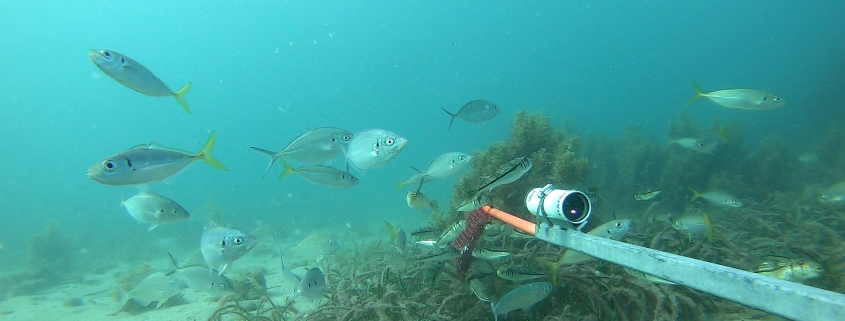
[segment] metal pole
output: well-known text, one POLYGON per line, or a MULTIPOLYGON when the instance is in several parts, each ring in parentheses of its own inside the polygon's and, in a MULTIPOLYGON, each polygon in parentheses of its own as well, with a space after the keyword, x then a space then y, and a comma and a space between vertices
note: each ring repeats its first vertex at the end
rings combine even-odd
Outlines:
POLYGON ((538 220, 536 231, 536 237, 545 241, 590 255, 597 258, 630 268, 694 289, 793 320, 819 321, 823 320, 838 321, 845 320, 845 295, 792 282, 785 281, 737 269, 608 239, 549 225, 538 220))

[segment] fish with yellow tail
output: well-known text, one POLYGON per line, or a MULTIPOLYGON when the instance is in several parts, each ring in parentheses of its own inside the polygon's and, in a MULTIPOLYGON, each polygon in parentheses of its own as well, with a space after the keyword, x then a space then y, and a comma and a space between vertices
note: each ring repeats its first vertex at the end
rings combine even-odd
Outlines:
POLYGON ((156 143, 145 144, 136 146, 128 150, 108 157, 89 168, 88 177, 100 183, 107 185, 142 185, 162 181, 181 171, 196 161, 202 161, 220 170, 227 171, 226 167, 211 155, 217 133, 213 133, 198 154, 162 146, 156 143))
POLYGON ((401 227, 397 225, 396 227, 392 226, 389 222, 385 221, 385 224, 390 231, 391 243, 397 250, 400 254, 404 254, 406 247, 406 240, 407 236, 405 231, 401 229, 401 227))
POLYGON ((723 191, 716 190, 700 193, 691 187, 687 187, 693 192, 693 196, 689 202, 692 202, 699 198, 701 198, 715 205, 728 207, 735 208, 740 208, 744 205, 738 198, 723 191))
POLYGON ((89 51, 88 55, 92 62, 107 75, 119 83, 131 89, 151 97, 162 97, 171 96, 175 98, 180 105, 187 113, 191 114, 191 110, 185 98, 185 96, 191 88, 191 83, 189 83, 179 90, 175 92, 151 71, 143 65, 125 55, 110 50, 98 49, 93 49, 89 51))
POLYGON ((701 98, 706 98, 715 103, 724 107, 737 109, 752 110, 772 110, 784 106, 787 102, 786 100, 777 95, 756 89, 734 89, 720 90, 707 93, 701 90, 694 80, 693 83, 695 95, 686 105, 690 105, 701 98))
MULTIPOLYGON (((540 265, 546 268, 551 275, 552 283, 556 285, 557 276, 559 267, 563 265, 570 265, 583 263, 594 259, 594 257, 572 250, 568 250, 556 261, 552 261, 539 258, 536 259, 540 265)), ((618 241, 624 238, 630 229, 631 223, 631 219, 620 219, 607 222, 589 231, 587 234, 595 236, 602 237, 618 241)))
POLYGON ((690 214, 675 220, 670 218, 673 224, 673 228, 676 230, 687 233, 689 238, 689 242, 692 242, 697 235, 705 235, 709 241, 712 241, 713 227, 710 219, 706 212, 702 212, 701 215, 690 214))

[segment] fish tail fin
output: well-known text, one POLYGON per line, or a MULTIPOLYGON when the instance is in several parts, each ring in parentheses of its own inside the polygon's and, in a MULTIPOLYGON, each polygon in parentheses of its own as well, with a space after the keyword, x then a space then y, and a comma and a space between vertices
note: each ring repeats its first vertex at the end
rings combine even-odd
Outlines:
POLYGON ((691 202, 695 201, 697 198, 701 196, 701 194, 697 192, 697 191, 690 187, 687 188, 693 192, 693 196, 690 201, 691 202))
POLYGON ((270 162, 263 176, 262 177, 266 176, 266 175, 272 167, 278 158, 277 153, 267 150, 256 147, 249 147, 252 149, 266 155, 270 158, 270 162))
POLYGON ((406 184, 405 182, 394 182, 395 185, 397 185, 397 190, 401 190, 406 184))
POLYGON ((394 244, 399 229, 392 226, 388 221, 384 221, 386 225, 390 232, 391 240, 391 244, 394 244))
POLYGON ((690 105, 699 99, 706 96, 705 95, 705 94, 700 88, 694 80, 692 82, 695 92, 695 96, 689 100, 686 104, 688 106, 690 105))
POLYGON ((492 313, 494 314, 494 320, 497 321, 498 321, 498 315, 496 305, 492 300, 490 301, 492 313))
POLYGON ((285 178, 295 172, 295 170, 288 162, 283 159, 282 158, 282 163, 285 168, 283 172, 280 174, 279 179, 280 180, 285 178))
POLYGON ((547 269, 551 276, 553 285, 556 285, 557 275, 558 268, 562 265, 563 261, 563 255, 558 261, 552 261, 540 258, 536 258, 536 261, 542 266, 547 269))
POLYGON ((446 129, 449 130, 451 128, 451 124, 452 126, 454 120, 457 116, 457 114, 454 114, 450 112, 443 108, 440 108, 445 112, 451 117, 449 125, 450 126, 446 129))
POLYGON ((196 156, 201 157, 204 162, 214 167, 224 171, 228 171, 228 169, 220 162, 212 156, 213 149, 216 138, 216 133, 213 133, 205 144, 201 150, 196 156))
POLYGON ((178 102, 181 106, 188 114, 192 114, 192 113, 188 104, 185 98, 186 93, 187 94, 191 87, 192 83, 188 82, 185 86, 175 93, 174 92, 174 97, 176 98, 178 102))
POLYGON ((723 125, 720 128, 718 136, 725 142, 729 142, 730 140, 730 139, 727 134, 727 126, 723 125))
POLYGON ((707 232, 706 230, 708 241, 712 241, 713 233, 713 229, 711 221, 708 214, 706 212, 702 212, 703 214, 704 221, 707 228, 707 232))

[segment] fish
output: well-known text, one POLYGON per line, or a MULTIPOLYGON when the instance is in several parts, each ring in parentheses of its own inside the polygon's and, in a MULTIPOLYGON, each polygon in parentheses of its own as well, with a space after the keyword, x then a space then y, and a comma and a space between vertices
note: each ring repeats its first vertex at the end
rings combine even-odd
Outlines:
POLYGON ((540 278, 546 276, 546 272, 536 269, 517 266, 503 265, 496 270, 496 273, 500 278, 511 281, 518 282, 540 278))
POLYGON ((529 171, 532 167, 532 162, 530 158, 526 157, 518 157, 499 167, 497 171, 484 182, 475 193, 476 196, 486 191, 490 191, 496 187, 512 183, 519 179, 529 171))
POLYGON ((452 113, 444 108, 440 108, 451 117, 448 129, 450 129, 453 123, 456 118, 473 123, 479 123, 491 120, 500 113, 500 108, 495 104, 485 100, 473 100, 462 106, 457 113, 452 113))
MULTIPOLYGON (((560 266, 578 264, 590 261, 595 257, 572 250, 566 250, 557 261, 552 261, 540 258, 536 258, 537 262, 548 270, 552 278, 552 284, 556 284, 557 276, 557 272, 560 266)), ((607 222, 592 229, 587 234, 594 236, 602 237, 617 241, 621 240, 626 236, 630 229, 632 221, 629 219, 619 219, 607 222)))
POLYGON ((282 160, 285 169, 279 178, 281 180, 294 173, 298 174, 303 178, 313 183, 330 187, 347 188, 355 186, 359 183, 359 179, 353 175, 342 170, 329 166, 317 164, 298 168, 294 168, 284 160, 282 160))
POLYGON ((435 179, 443 179, 454 175, 467 168, 470 163, 472 156, 468 154, 460 152, 448 152, 439 156, 432 161, 422 175, 435 179))
POLYGON ((214 269, 210 270, 206 266, 196 265, 184 267, 180 267, 172 254, 168 253, 171 263, 171 267, 175 270, 174 274, 175 278, 179 280, 193 290, 209 293, 219 297, 225 297, 233 293, 234 288, 231 282, 224 276, 214 269))
POLYGON ((369 129, 355 135, 346 148, 345 155, 347 160, 347 164, 361 172, 384 165, 385 164, 400 154, 409 141, 407 139, 392 132, 381 129, 369 129))
POLYGON ((764 262, 751 270, 752 272, 787 281, 802 283, 806 281, 821 277, 825 272, 824 267, 820 264, 811 260, 805 259, 798 259, 780 258, 775 260, 764 262))
POLYGON ((476 247, 472 253, 472 257, 480 259, 487 261, 494 261, 511 257, 511 253, 504 251, 493 251, 480 247, 476 247))
POLYGON ((483 282, 479 279, 472 279, 469 284, 471 292, 477 296, 481 301, 488 302, 495 302, 499 299, 492 293, 492 290, 489 285, 483 282))
POLYGON ((754 89, 734 89, 720 90, 707 93, 703 92, 697 84, 693 81, 695 96, 685 104, 688 106, 701 98, 707 98, 713 102, 724 107, 737 109, 750 110, 756 110, 760 111, 777 109, 787 104, 786 100, 777 95, 763 91, 754 89))
POLYGON ((306 237, 295 246, 291 248, 289 252, 291 252, 295 255, 303 257, 309 260, 315 260, 318 262, 322 260, 322 258, 332 254, 339 248, 339 243, 334 238, 322 233, 315 233, 306 237))
POLYGON ((734 208, 740 208, 744 205, 740 200, 733 196, 725 192, 721 191, 709 191, 704 193, 700 193, 690 187, 687 187, 693 192, 693 196, 690 201, 694 201, 700 197, 705 200, 716 205, 729 207, 734 208))
POLYGON ((834 205, 842 203, 845 199, 845 181, 838 183, 833 185, 827 188, 822 189, 819 199, 821 202, 830 205, 834 205))
POLYGON ((652 275, 648 274, 626 267, 623 268, 628 274, 633 276, 639 279, 654 283, 664 284, 677 285, 676 283, 656 277, 652 275))
POLYGON ((419 228, 415 230, 410 233, 411 236, 420 237, 428 236, 439 235, 442 231, 430 226, 426 226, 426 227, 419 228))
POLYGON ((417 190, 412 190, 407 192, 406 197, 406 201, 409 207, 416 210, 422 210, 428 208, 432 208, 435 212, 440 210, 438 202, 434 199, 430 200, 421 192, 417 190))
POLYGON ((181 171, 194 162, 200 160, 214 167, 224 171, 228 170, 225 166, 212 156, 212 152, 217 133, 213 133, 198 154, 194 154, 184 151, 163 147, 154 143, 147 145, 140 145, 128 150, 108 157, 89 168, 88 177, 102 184, 115 186, 128 185, 143 185, 164 180, 181 171))
POLYGON ((695 138, 683 137, 685 138, 674 139, 670 140, 669 145, 674 144, 676 144, 684 148, 692 150, 695 150, 696 143, 697 139, 695 138))
POLYGON ((388 222, 386 220, 385 223, 390 232, 391 239, 391 243, 397 250, 400 254, 404 254, 406 247, 406 240, 407 236, 404 230, 402 230, 400 226, 394 227, 388 222))
POLYGON ((687 232, 691 243, 695 237, 699 235, 705 235, 708 240, 712 241, 712 237, 713 229, 711 221, 706 212, 702 212, 702 215, 686 215, 676 220, 673 220, 673 228, 679 231, 687 232))
POLYGON ((718 134, 712 134, 704 136, 700 138, 683 138, 672 140, 670 141, 670 145, 674 143, 684 148, 692 150, 700 153, 713 155, 719 145, 731 141, 727 134, 727 126, 721 126, 718 134))
POLYGON ((653 199, 661 192, 660 190, 652 189, 644 191, 635 194, 634 197, 636 200, 645 201, 653 199))
POLYGON ((805 164, 811 165, 813 164, 817 164, 819 161, 817 153, 814 151, 810 152, 808 152, 800 155, 798 158, 799 161, 805 164))
POLYGON ((537 303, 543 300, 550 295, 554 286, 548 282, 538 282, 520 286, 512 290, 506 294, 495 304, 491 302, 492 312, 496 321, 498 321, 499 315, 506 315, 510 312, 518 309, 522 309, 523 313, 527 311, 537 303))
POLYGON ((440 247, 449 243, 457 239, 466 227, 466 223, 465 219, 455 223, 445 230, 443 232, 438 239, 434 247, 440 247))
POLYGON ((151 231, 160 225, 176 223, 189 218, 190 214, 186 209, 176 202, 168 198, 154 194, 145 192, 141 192, 120 203, 134 219, 140 222, 151 224, 147 231, 151 231))
POLYGON ((321 127, 311 129, 301 134, 294 139, 284 148, 279 153, 256 147, 250 148, 271 158, 263 177, 267 174, 278 159, 287 159, 307 163, 320 163, 333 160, 343 154, 343 150, 351 141, 354 135, 347 130, 341 128, 331 127, 321 127))
POLYGON ((296 292, 296 289, 302 280, 288 268, 284 262, 283 255, 281 248, 279 250, 281 266, 281 274, 283 282, 291 284, 295 284, 294 292, 296 292))
POLYGON ((191 114, 191 110, 185 98, 192 85, 190 82, 176 92, 172 91, 169 86, 162 81, 151 71, 146 67, 138 62, 124 55, 111 50, 99 49, 93 49, 88 51, 88 56, 95 65, 107 75, 119 83, 131 89, 148 96, 155 97, 173 96, 180 105, 187 113, 191 114))
POLYGON ((437 241, 435 240, 419 240, 421 241, 416 241, 415 244, 416 244, 428 247, 433 247, 436 245, 437 241))
POLYGON ((311 268, 302 278, 296 289, 296 293, 306 298, 313 300, 317 300, 323 298, 327 291, 327 286, 325 277, 322 271, 318 268, 311 268))
POLYGON ((180 292, 184 285, 173 276, 169 276, 162 272, 155 272, 142 279, 131 291, 127 292, 122 288, 118 289, 122 308, 131 299, 146 307, 153 302, 157 302, 156 309, 157 309, 171 298, 180 292))
POLYGON ((434 180, 434 178, 425 176, 423 172, 417 169, 412 166, 408 166, 414 171, 414 175, 410 178, 403 182, 394 182, 397 186, 397 190, 401 190, 404 186, 411 185, 417 185, 417 189, 421 188, 423 184, 430 182, 434 180))
POLYGON ((417 263, 430 262, 438 262, 442 261, 453 260, 461 255, 457 251, 450 247, 441 251, 435 252, 419 257, 415 259, 417 263))
POLYGON ((219 277, 229 265, 236 260, 242 257, 258 244, 257 239, 253 236, 233 228, 219 226, 215 226, 205 230, 202 234, 200 244, 201 253, 207 264, 209 271, 217 267, 219 277))
POLYGON ((477 209, 489 203, 489 196, 482 194, 476 194, 475 196, 466 200, 462 203, 456 208, 457 211, 462 212, 472 211, 477 209))

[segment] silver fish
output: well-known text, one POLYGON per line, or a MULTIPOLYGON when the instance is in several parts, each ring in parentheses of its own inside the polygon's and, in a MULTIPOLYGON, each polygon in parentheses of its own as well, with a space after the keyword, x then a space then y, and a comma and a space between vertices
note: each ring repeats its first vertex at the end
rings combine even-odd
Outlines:
POLYGON ((184 151, 163 147, 154 143, 147 145, 140 145, 126 151, 110 156, 89 168, 88 177, 100 183, 107 185, 139 185, 161 181, 179 172, 194 162, 200 160, 217 168, 226 171, 226 167, 211 155, 216 137, 216 132, 208 140, 199 153, 195 154, 184 151))
POLYGON ((269 171, 277 160, 281 158, 307 163, 320 163, 332 160, 342 155, 343 151, 352 139, 354 134, 344 129, 332 127, 321 127, 309 130, 297 137, 278 153, 256 147, 250 148, 270 157, 270 162, 264 174, 265 176, 269 171))
POLYGON ((416 258, 416 262, 420 263, 427 262, 437 262, 451 260, 456 258, 460 256, 460 253, 450 247, 449 248, 441 251, 435 252, 416 258))
POLYGON ((842 204, 845 199, 845 180, 822 190, 819 200, 823 203, 830 205, 837 205, 842 204))
POLYGON ((449 177, 458 173, 469 165, 472 158, 472 156, 468 154, 459 152, 449 152, 441 155, 434 159, 429 165, 425 171, 420 174, 433 179, 441 179, 449 177))
POLYGON ((398 226, 394 227, 386 220, 385 223, 390 232, 391 243, 400 253, 404 253, 406 248, 406 242, 407 236, 405 231, 398 226))
POLYGON ((674 229, 688 233, 689 241, 692 242, 695 237, 699 235, 703 235, 707 237, 708 240, 712 240, 713 227, 710 219, 707 213, 702 212, 702 215, 693 214, 684 216, 676 220, 672 220, 673 226, 674 229))
POLYGON ((435 240, 419 240, 421 241, 416 241, 415 244, 416 244, 428 247, 432 247, 432 248, 436 245, 437 241, 435 240))
POLYGON ((699 197, 708 201, 716 205, 729 207, 736 208, 740 208, 744 205, 740 200, 733 196, 725 192, 721 191, 709 191, 704 193, 700 193, 690 187, 687 187, 693 192, 693 196, 690 201, 694 201, 699 197))
POLYGON ((297 256, 302 257, 308 260, 312 260, 321 261, 323 257, 333 254, 339 247, 338 242, 334 239, 323 233, 315 233, 306 237, 295 246, 290 249, 290 252, 297 256))
POLYGON ((465 201, 459 205, 456 209, 457 211, 462 212, 472 211, 477 209, 489 203, 489 197, 485 194, 476 194, 475 196, 465 201))
POLYGON ((509 184, 514 182, 527 173, 532 167, 532 161, 527 157, 520 157, 510 161, 502 166, 482 184, 474 195, 478 195, 486 191, 489 191, 498 186, 509 184))
POLYGON ((134 219, 140 222, 152 224, 147 230, 153 230, 159 225, 175 223, 189 218, 190 216, 187 210, 171 199, 161 196, 145 192, 141 192, 120 203, 134 219))
POLYGON ((487 121, 492 119, 500 113, 500 110, 498 106, 486 100, 474 100, 465 104, 458 112, 454 114, 443 108, 440 108, 451 117, 448 129, 450 129, 453 122, 456 118, 473 123, 478 123, 487 121))
POLYGON ((405 185, 411 185, 415 186, 419 189, 425 183, 431 182, 435 178, 425 176, 423 172, 419 170, 412 166, 408 166, 415 172, 413 176, 404 182, 395 182, 397 189, 401 190, 405 185))
POLYGON ((234 289, 232 283, 224 276, 220 274, 215 270, 209 270, 208 267, 197 265, 184 267, 180 267, 172 254, 168 253, 171 263, 171 267, 175 270, 174 277, 181 281, 190 288, 198 291, 210 293, 219 297, 225 297, 232 293, 234 289))
POLYGON ((147 306, 153 301, 157 302, 156 309, 157 309, 168 300, 180 292, 184 285, 172 276, 168 276, 163 272, 155 272, 142 279, 131 291, 125 292, 121 287, 120 294, 121 307, 123 307, 131 298, 143 306, 147 306))
POLYGON ((695 91, 695 96, 686 104, 689 105, 701 98, 706 98, 719 105, 729 108, 752 110, 772 110, 783 106, 788 102, 777 95, 763 91, 754 89, 732 89, 715 91, 708 93, 703 92, 693 80, 693 84, 695 91))
POLYGON ((202 234, 200 244, 201 253, 207 264, 209 269, 217 268, 218 275, 222 275, 228 265, 248 253, 251 249, 257 245, 257 241, 255 237, 239 230, 232 228, 217 226, 206 229, 202 234))
POLYGON ((492 310, 495 320, 498 321, 498 316, 519 309, 522 309, 524 313, 537 303, 549 296, 553 288, 553 284, 546 282, 538 282, 520 286, 512 290, 506 294, 495 304, 491 303, 492 310))
MULTIPOLYGON (((558 261, 552 261, 539 258, 536 259, 538 263, 549 271, 552 277, 553 284, 556 284, 557 272, 560 266, 565 265, 579 264, 593 260, 594 257, 572 250, 567 250, 561 256, 558 261)), ((629 231, 631 226, 632 220, 628 219, 621 219, 607 222, 590 230, 587 234, 606 238, 617 241, 623 239, 629 231)))
POLYGON ((280 248, 279 254, 280 252, 281 270, 282 278, 283 282, 287 283, 294 284, 298 287, 301 281, 299 277, 294 274, 285 264, 283 258, 283 254, 280 248))
POLYGON ((440 210, 438 202, 435 200, 429 200, 426 195, 421 192, 417 190, 412 190, 407 192, 406 201, 409 207, 416 210, 422 210, 428 208, 430 208, 436 211, 440 210))
POLYGON ((637 193, 634 195, 634 199, 643 201, 650 200, 656 197, 656 196, 662 191, 654 189, 650 189, 652 190, 649 190, 637 193))
POLYGON ((457 239, 466 227, 466 223, 465 219, 455 223, 445 230, 438 239, 434 247, 440 247, 446 245, 451 242, 457 239))
POLYGON ((349 144, 345 153, 348 164, 360 171, 365 171, 369 169, 381 166, 396 157, 404 148, 409 143, 407 139, 392 132, 381 129, 369 129, 355 135, 349 144))
POLYGON ((497 269, 496 273, 500 278, 511 281, 517 282, 540 278, 546 276, 547 272, 536 269, 528 268, 519 266, 515 266, 503 265, 497 269))
POLYGON ((126 87, 148 96, 156 97, 171 96, 175 98, 183 109, 190 114, 191 110, 185 98, 185 96, 191 88, 191 83, 189 83, 175 93, 161 80, 156 76, 147 68, 138 62, 122 54, 110 50, 94 49, 89 51, 88 55, 92 62, 107 75, 126 87))
POLYGON ((476 258, 488 261, 494 261, 511 257, 511 253, 504 251, 492 251, 481 247, 477 247, 473 250, 472 255, 475 259, 476 258))
POLYGON ((720 138, 715 135, 708 135, 696 140, 693 147, 693 150, 704 154, 708 154, 713 155, 720 142, 720 138))
POLYGON ((319 164, 301 167, 299 168, 294 168, 283 160, 285 171, 280 175, 279 179, 283 179, 288 176, 294 173, 298 174, 305 179, 313 183, 325 186, 333 187, 346 188, 355 186, 359 183, 359 179, 351 174, 336 168, 319 164))
POLYGON ((327 293, 327 286, 325 277, 322 271, 318 268, 312 268, 302 278, 296 290, 297 293, 311 300, 317 300, 322 298, 327 293))

